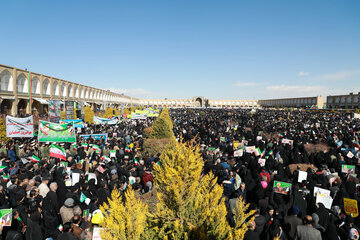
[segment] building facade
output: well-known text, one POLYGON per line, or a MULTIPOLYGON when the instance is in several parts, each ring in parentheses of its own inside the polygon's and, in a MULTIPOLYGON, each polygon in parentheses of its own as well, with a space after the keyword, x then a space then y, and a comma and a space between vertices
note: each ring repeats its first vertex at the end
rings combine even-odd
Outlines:
POLYGON ((343 95, 327 96, 327 108, 333 108, 352 109, 359 109, 360 107, 360 92, 359 92, 356 94, 351 93, 347 95, 343 95))
POLYGON ((322 96, 318 96, 316 97, 310 97, 292 98, 274 99, 262 100, 258 100, 258 102, 259 106, 266 107, 292 107, 297 108, 312 107, 316 107, 321 110, 324 106, 324 101, 322 96))
POLYGON ((47 112, 49 100, 74 101, 83 101, 95 109, 103 109, 110 104, 115 105, 134 106, 138 105, 138 99, 104 90, 64 80, 57 78, 12 67, 4 65, 0 65, 0 105, 1 113, 14 115, 19 114, 20 111, 24 113, 29 113, 35 110, 40 113, 47 112), (32 96, 31 101, 32 110, 29 109, 29 90, 32 96), (31 86, 29 86, 29 79, 31 79, 31 86))

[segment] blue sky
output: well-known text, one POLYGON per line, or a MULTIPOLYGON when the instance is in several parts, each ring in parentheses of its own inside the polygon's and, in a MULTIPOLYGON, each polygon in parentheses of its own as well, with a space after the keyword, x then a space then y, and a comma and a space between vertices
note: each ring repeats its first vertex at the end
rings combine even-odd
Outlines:
POLYGON ((360 1, 356 0, 300 0, 296 1, 282 0, 215 1, 145 0, 118 0, 114 1, 72 0, 53 1, 45 0, 13 0, 0 2, 0 31, 0 63, 21 68, 92 86, 111 90, 140 98, 190 98, 194 96, 204 96, 210 99, 264 99, 269 98, 341 94, 360 91, 360 1))

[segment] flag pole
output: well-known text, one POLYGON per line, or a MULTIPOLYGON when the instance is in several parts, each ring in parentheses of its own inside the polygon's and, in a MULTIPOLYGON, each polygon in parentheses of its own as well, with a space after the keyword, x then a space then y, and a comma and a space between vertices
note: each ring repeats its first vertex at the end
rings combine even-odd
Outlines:
POLYGON ((29 114, 32 114, 32 101, 31 103, 32 99, 32 84, 31 77, 31 73, 29 70, 28 78, 28 82, 29 86, 28 84, 29 96, 29 114))

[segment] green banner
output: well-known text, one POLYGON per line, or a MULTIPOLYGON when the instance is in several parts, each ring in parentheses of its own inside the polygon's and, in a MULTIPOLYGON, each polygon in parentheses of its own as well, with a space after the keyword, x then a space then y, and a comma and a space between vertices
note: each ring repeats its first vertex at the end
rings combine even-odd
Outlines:
POLYGON ((60 124, 43 121, 40 121, 39 126, 38 141, 41 142, 69 142, 71 143, 76 142, 76 136, 75 131, 74 124, 75 123, 71 122, 64 124, 60 124))
POLYGON ((12 220, 12 209, 1 209, 0 212, 0 225, 5 226, 11 226, 12 220))
POLYGON ((341 173, 342 172, 344 173, 355 174, 355 165, 342 165, 341 173))
POLYGON ((290 192, 292 185, 291 183, 282 182, 278 181, 274 181, 274 185, 273 186, 274 192, 275 192, 287 195, 290 192))

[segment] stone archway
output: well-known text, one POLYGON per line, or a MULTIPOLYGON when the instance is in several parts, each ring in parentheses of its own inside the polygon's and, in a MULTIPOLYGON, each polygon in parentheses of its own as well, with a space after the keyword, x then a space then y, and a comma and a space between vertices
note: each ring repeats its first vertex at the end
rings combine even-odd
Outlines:
POLYGON ((20 99, 18 103, 18 112, 19 116, 25 115, 28 111, 28 100, 24 99, 20 99))
POLYGON ((1 110, 2 115, 3 114, 10 115, 11 113, 12 106, 13 100, 5 99, 3 99, 0 106, 1 110))
POLYGON ((197 99, 196 97, 195 103, 196 107, 202 107, 203 103, 201 98, 199 96, 197 99))

